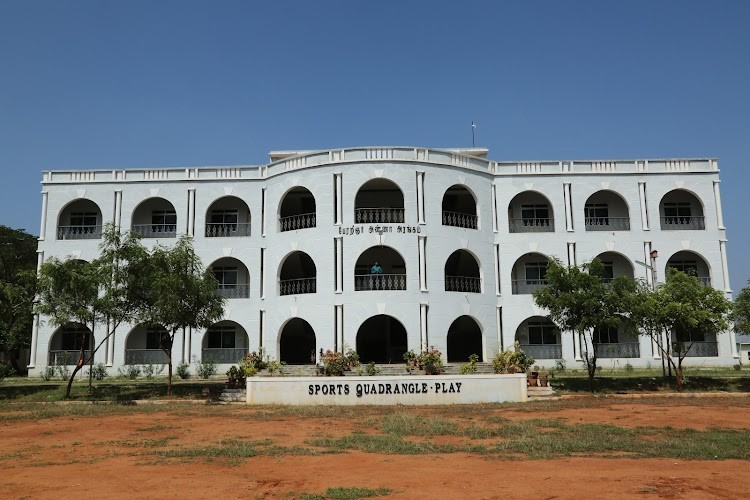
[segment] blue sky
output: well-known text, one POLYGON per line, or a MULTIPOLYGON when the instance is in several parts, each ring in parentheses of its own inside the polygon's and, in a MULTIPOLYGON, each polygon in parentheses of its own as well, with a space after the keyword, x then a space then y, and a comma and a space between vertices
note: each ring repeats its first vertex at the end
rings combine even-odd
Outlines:
POLYGON ((268 150, 374 145, 470 146, 472 120, 477 121, 477 145, 487 146, 494 160, 689 157, 719 157, 732 286, 738 291, 750 275, 750 217, 746 216, 747 161, 750 157, 750 1, 666 1, 344 2, 156 1, 68 1, 0 0, 0 173, 4 182, 0 199, 0 224, 39 232, 41 170, 51 169, 253 164, 266 162, 268 150))

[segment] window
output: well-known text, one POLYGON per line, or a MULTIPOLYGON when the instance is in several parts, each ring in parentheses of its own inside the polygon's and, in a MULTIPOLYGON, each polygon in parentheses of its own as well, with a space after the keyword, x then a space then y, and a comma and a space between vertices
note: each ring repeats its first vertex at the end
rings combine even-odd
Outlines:
POLYGON ((525 264, 525 274, 526 284, 545 284, 546 282, 547 262, 529 262, 525 264))
POLYGON ((664 215, 668 222, 674 224, 689 224, 691 221, 691 202, 673 202, 664 204, 664 215))
POLYGON ((81 325, 75 325, 67 328, 61 332, 61 350, 80 350, 83 344, 86 348, 90 348, 90 331, 81 325))
POLYGON ((213 267, 212 271, 218 282, 219 282, 220 288, 235 288, 238 282, 238 269, 235 267, 213 267))
POLYGON ((159 349, 168 345, 169 339, 169 334, 164 329, 160 328, 148 328, 146 331, 146 349, 154 350, 159 349))
POLYGON ((672 268, 685 273, 692 276, 698 276, 698 268, 697 261, 693 260, 670 260, 668 263, 668 268, 672 268))
POLYGON ((549 207, 546 205, 521 205, 521 215, 523 226, 549 226, 549 207))
POLYGON ((614 278, 614 270, 612 261, 600 261, 603 267, 601 275, 602 280, 605 284, 611 282, 614 278))
POLYGON ((682 326, 678 325, 675 328, 676 338, 678 343, 705 342, 705 333, 701 331, 690 330, 682 326))
POLYGON ((161 211, 152 211, 152 230, 155 232, 172 232, 176 230, 176 214, 174 211, 165 210, 161 211))
POLYGON ((533 322, 531 320, 528 324, 529 344, 535 345, 546 344, 558 344, 557 337, 558 331, 556 325, 546 322, 537 321, 533 322))
POLYGON ((585 204, 585 214, 586 224, 591 225, 609 225, 608 206, 607 204, 585 204))
POLYGON ((208 333, 207 348, 211 349, 230 348, 235 348, 235 327, 229 326, 220 326, 209 328, 208 333))
POLYGON ((95 228, 97 225, 97 221, 98 217, 96 212, 72 212, 70 218, 70 225, 73 226, 88 228, 95 228))
POLYGON ((618 332, 617 328, 609 327, 600 327, 594 329, 593 334, 593 344, 614 344, 618 343, 618 332))
POLYGON ((209 223, 212 224, 221 225, 225 226, 227 230, 231 230, 233 231, 237 229, 238 217, 238 210, 212 210, 210 214, 209 223))

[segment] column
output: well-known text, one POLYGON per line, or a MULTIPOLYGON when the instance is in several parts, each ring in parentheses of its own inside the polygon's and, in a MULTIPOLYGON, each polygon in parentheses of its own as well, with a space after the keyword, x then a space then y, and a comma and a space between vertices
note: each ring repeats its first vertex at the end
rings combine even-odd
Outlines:
POLYGON ((343 325, 343 304, 335 304, 335 332, 336 338, 335 343, 340 347, 340 351, 343 352, 345 351, 345 347, 343 325))
POLYGON ((335 185, 335 224, 340 226, 343 222, 342 221, 342 173, 334 173, 335 185))
MULTIPOLYGON (((265 309, 260 309, 259 332, 259 347, 264 347, 264 336, 266 321, 266 313, 265 309)), ((278 360, 278 353, 276 353, 276 357, 278 360)))
POLYGON ((659 346, 655 338, 651 336, 649 336, 651 340, 652 354, 653 359, 661 359, 661 353, 659 349, 659 346))
POLYGON ((35 314, 34 317, 32 329, 32 336, 30 346, 30 360, 28 368, 34 368, 36 363, 37 351, 38 335, 40 320, 39 314, 35 314))
POLYGON ((723 220, 723 214, 722 210, 720 193, 719 180, 715 180, 713 183, 713 188, 716 208, 717 220, 718 229, 723 230, 725 228, 723 220))
POLYGON ((719 240, 722 269, 722 275, 724 284, 724 288, 725 292, 731 292, 730 280, 728 270, 727 258, 726 249, 727 240, 719 240))
POLYGON ((502 306, 496 306, 496 317, 497 335, 498 351, 504 351, 504 346, 502 326, 502 306))
POLYGON ((418 236, 419 246, 419 268, 420 290, 424 292, 428 291, 427 287, 426 278, 426 236, 418 236))
POLYGON ((417 206, 418 224, 425 224, 424 193, 424 172, 417 171, 417 206))
POLYGON ((47 213, 48 207, 48 192, 44 191, 42 193, 42 207, 40 229, 39 240, 44 240, 46 232, 47 213))
POLYGON ((428 343, 429 341, 428 337, 427 322, 427 315, 428 303, 422 302, 420 305, 420 345, 422 351, 426 351, 428 347, 428 343))
POLYGON ((496 186, 492 183, 491 196, 492 223, 493 232, 498 233, 498 222, 497 207, 497 203, 496 186))
MULTIPOLYGON (((110 367, 114 365, 114 356, 116 337, 116 328, 108 338, 107 342, 106 351, 106 365, 110 367)), ((110 322, 107 323, 108 332, 110 327, 110 322)))
POLYGON ((641 212, 642 228, 644 230, 650 230, 649 225, 649 221, 647 208, 646 191, 646 182, 639 182, 639 195, 641 212))
POLYGON ((266 188, 264 187, 261 192, 261 236, 266 237, 266 188))
POLYGON ((574 345, 574 353, 576 361, 583 361, 581 343, 581 339, 579 334, 575 332, 572 333, 574 345))
POLYGON ((343 293, 343 236, 336 236, 335 239, 335 267, 336 265, 335 274, 335 293, 343 293))
POLYGON ((265 273, 264 275, 265 262, 264 264, 266 250, 265 247, 260 247, 260 288, 259 286, 260 293, 260 298, 263 299, 265 298, 265 273))
POLYGON ((192 356, 192 338, 193 332, 192 327, 188 327, 186 331, 183 329, 183 341, 184 345, 183 349, 185 353, 184 360, 182 360, 186 363, 190 363, 192 356))
POLYGON ((496 294, 497 296, 501 295, 500 278, 500 261, 499 244, 494 244, 494 272, 496 288, 496 294))
POLYGON ((571 266, 576 266, 576 257, 575 252, 576 246, 575 242, 568 242, 567 244, 568 256, 568 265, 571 266))
POLYGON ((119 232, 121 224, 122 202, 122 190, 115 190, 115 204, 113 218, 113 222, 115 229, 119 232))
POLYGON ((191 237, 195 236, 194 235, 195 217, 195 189, 188 189, 188 208, 187 227, 186 234, 191 237))
MULTIPOLYGON (((650 265, 651 259, 650 255, 651 251, 651 242, 644 242, 644 262, 650 265)), ((646 281, 649 286, 655 287, 655 283, 653 281, 653 273, 650 268, 646 268, 646 281)))
POLYGON ((566 230, 571 233, 574 230, 573 223, 572 205, 571 194, 571 183, 564 183, 564 196, 565 208, 566 230))

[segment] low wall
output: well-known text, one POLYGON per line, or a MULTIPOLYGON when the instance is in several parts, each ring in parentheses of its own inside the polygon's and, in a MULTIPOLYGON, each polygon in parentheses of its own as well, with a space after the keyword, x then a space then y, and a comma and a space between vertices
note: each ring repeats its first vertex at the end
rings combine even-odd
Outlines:
POLYGON ((268 377, 247 379, 247 404, 315 405, 432 405, 511 402, 522 402, 527 400, 526 374, 487 375, 483 375, 427 376, 419 375, 344 377, 268 377))

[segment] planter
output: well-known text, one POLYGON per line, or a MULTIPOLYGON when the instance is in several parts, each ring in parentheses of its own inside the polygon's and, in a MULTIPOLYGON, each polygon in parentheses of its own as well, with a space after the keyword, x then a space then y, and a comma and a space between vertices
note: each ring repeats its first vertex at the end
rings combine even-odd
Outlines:
POLYGON ((538 374, 535 372, 530 373, 532 374, 527 375, 527 382, 528 386, 535 387, 537 386, 538 378, 538 374))
POLYGON ((539 386, 543 387, 547 387, 548 385, 548 375, 546 374, 543 374, 539 375, 539 386))

